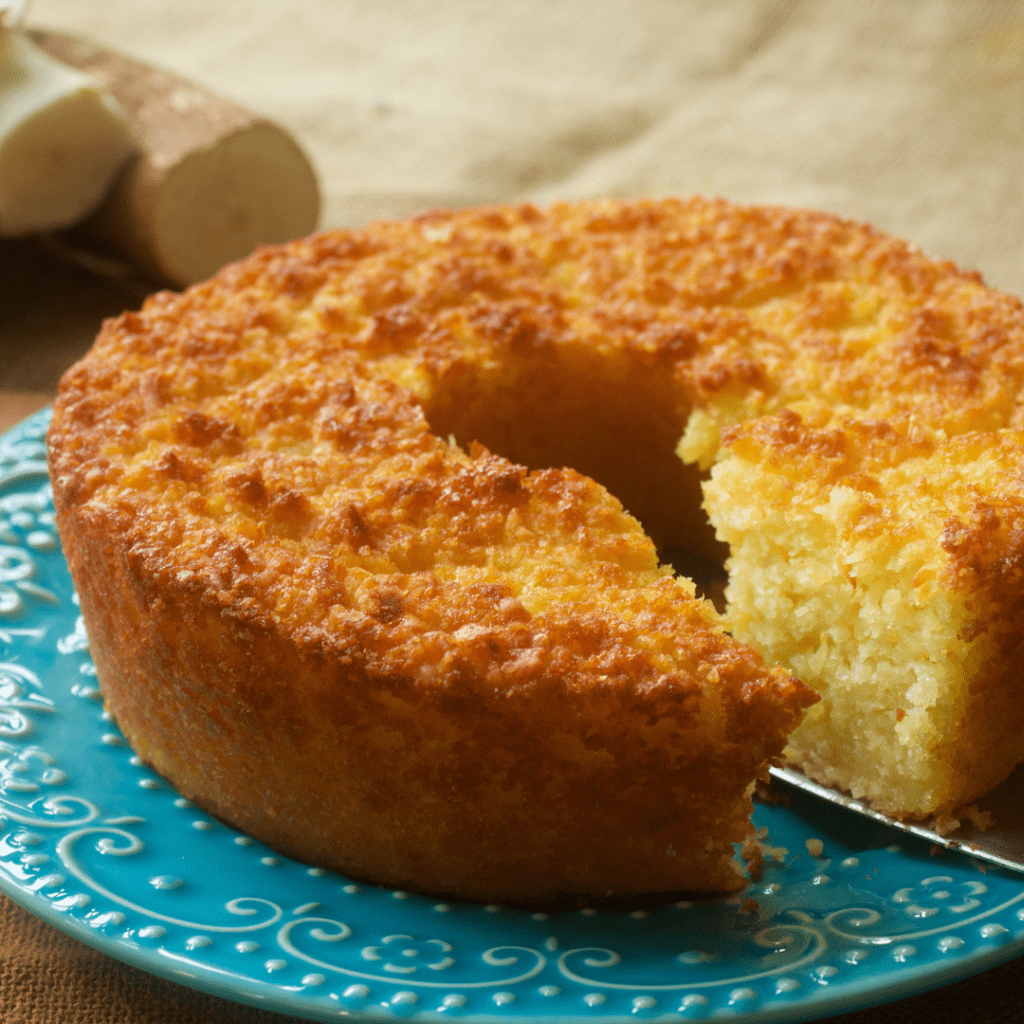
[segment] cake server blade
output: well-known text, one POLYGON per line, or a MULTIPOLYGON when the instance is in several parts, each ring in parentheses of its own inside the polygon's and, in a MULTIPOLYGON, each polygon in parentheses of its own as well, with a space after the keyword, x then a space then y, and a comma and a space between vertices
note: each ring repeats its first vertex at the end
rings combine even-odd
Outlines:
POLYGON ((1024 765, 1020 765, 1010 776, 977 803, 978 809, 991 815, 993 820, 991 826, 983 830, 968 819, 956 830, 942 834, 935 830, 935 821, 910 822, 897 820, 881 813, 840 791, 820 784, 791 768, 770 768, 774 779, 904 832, 917 836, 945 849, 958 850, 976 859, 1024 873, 1024 765))

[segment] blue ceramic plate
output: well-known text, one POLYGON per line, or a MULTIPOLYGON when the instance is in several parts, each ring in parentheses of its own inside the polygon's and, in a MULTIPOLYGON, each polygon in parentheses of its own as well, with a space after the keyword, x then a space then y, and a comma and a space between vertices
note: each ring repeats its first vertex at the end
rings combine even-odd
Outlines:
POLYGON ((489 906, 452 904, 363 884, 288 860, 200 812, 138 761, 104 710, 53 519, 43 439, 48 416, 44 411, 0 438, 0 889, 28 910, 73 936, 141 969, 226 998, 316 1020, 411 1017, 479 1021, 622 1021, 639 1018, 697 1020, 723 1015, 745 1022, 797 1020, 838 1013, 935 987, 983 970, 1024 950, 1024 882, 1019 875, 983 870, 961 855, 929 856, 928 846, 810 798, 796 798, 791 808, 759 806, 755 818, 779 856, 739 897, 647 907, 539 913, 489 906))

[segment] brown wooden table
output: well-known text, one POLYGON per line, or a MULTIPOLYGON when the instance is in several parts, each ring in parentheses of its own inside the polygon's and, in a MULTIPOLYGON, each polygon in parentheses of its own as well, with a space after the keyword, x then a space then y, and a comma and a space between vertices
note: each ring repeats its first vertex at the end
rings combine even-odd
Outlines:
MULTIPOLYGON (((0 1021, 4 1024, 182 1024, 275 1024, 294 1019, 228 1002, 153 977, 110 958, 66 936, 0 896, 0 1021)), ((98 274, 32 242, 0 240, 0 432, 51 400, 62 372, 89 346, 103 318, 139 305, 149 286, 135 280, 98 274)), ((1018 1024, 1024 1020, 1024 962, 1021 958, 954 985, 894 1003, 834 1018, 840 1024, 1018 1024)))

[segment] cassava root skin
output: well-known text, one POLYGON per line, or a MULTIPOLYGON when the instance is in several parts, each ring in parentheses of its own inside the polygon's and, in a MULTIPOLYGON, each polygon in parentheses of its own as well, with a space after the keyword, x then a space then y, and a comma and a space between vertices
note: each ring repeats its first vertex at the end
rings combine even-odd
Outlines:
POLYGON ((130 59, 86 41, 53 32, 33 31, 30 36, 49 54, 96 77, 122 105, 142 152, 121 171, 103 204, 79 227, 82 237, 122 257, 156 279, 181 287, 205 279, 225 264, 245 256, 259 244, 278 242, 310 233, 317 225, 320 209, 319 187, 312 165, 290 135, 277 125, 174 75, 130 59))

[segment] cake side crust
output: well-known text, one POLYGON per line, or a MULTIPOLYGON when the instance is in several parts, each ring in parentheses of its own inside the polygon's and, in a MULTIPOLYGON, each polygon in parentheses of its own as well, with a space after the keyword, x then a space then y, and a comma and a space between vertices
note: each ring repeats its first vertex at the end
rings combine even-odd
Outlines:
MULTIPOLYGON (((103 581, 79 591, 107 706, 140 756, 201 806, 288 855, 374 881, 468 899, 529 903, 578 896, 629 896, 652 891, 720 891, 741 885, 731 846, 750 837, 748 781, 763 760, 778 755, 786 725, 798 717, 807 692, 779 673, 767 677, 738 645, 724 644, 718 629, 691 612, 690 642, 705 677, 657 676, 644 682, 611 672, 599 683, 581 669, 571 633, 600 633, 602 623, 563 622, 564 642, 536 636, 519 674, 495 673, 491 652, 451 650, 444 677, 421 681, 388 665, 346 655, 343 638, 299 634, 286 643, 273 625, 233 611, 229 602, 172 585, 143 549, 118 545, 106 517, 84 515, 77 536, 91 535, 83 551, 106 545, 97 575, 85 560, 74 565, 83 578, 103 581)), ((679 596, 665 579, 660 614, 680 615, 679 596)), ((479 648, 507 641, 506 635, 495 629, 477 634, 479 648)), ((533 630, 557 630, 557 617, 533 630)))

